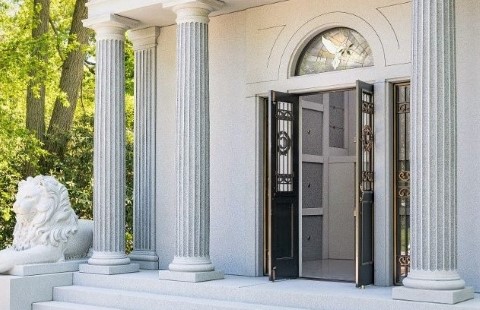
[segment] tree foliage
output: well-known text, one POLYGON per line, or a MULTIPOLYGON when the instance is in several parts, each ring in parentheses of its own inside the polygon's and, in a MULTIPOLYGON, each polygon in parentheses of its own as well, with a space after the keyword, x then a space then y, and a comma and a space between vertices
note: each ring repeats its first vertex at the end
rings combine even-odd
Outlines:
MULTIPOLYGON (((81 218, 92 218, 93 188, 93 125, 94 103, 94 38, 92 33, 78 33, 78 23, 72 22, 75 10, 80 1, 84 4, 87 0, 50 0, 48 27, 46 32, 36 37, 32 34, 40 7, 34 4, 34 0, 0 0, 0 250, 11 242, 14 220, 12 209, 18 182, 33 172, 53 175, 68 188, 72 206, 81 218), (42 85, 45 87, 45 109, 42 118, 48 129, 46 139, 27 129, 27 90, 31 88, 31 94, 37 98, 41 96, 42 85), (67 110, 72 113, 71 120, 56 133, 54 129, 56 120, 52 123, 54 109, 61 110, 57 115, 63 116, 67 110), (75 73, 79 83, 78 93, 68 91, 62 84, 62 76, 75 73), (77 72, 65 73, 65 67, 71 67, 67 60, 74 54, 81 62, 77 72), (72 26, 77 27, 75 32, 72 26)), ((133 51, 129 42, 126 46, 127 155, 127 248, 131 250, 132 243, 133 133, 133 51)))

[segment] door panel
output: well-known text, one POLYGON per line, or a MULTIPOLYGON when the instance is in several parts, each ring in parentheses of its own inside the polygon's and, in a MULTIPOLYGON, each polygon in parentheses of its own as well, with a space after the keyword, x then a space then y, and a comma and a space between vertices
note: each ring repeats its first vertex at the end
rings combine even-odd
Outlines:
POLYGON ((323 112, 303 108, 302 117, 302 153, 307 154, 321 156, 323 155, 322 145, 323 137, 323 112))
POLYGON ((356 278, 356 284, 358 287, 366 285, 373 284, 373 219, 374 205, 373 203, 374 193, 374 108, 373 85, 357 81, 357 114, 358 118, 357 125, 357 171, 356 175, 357 181, 357 185, 356 250, 356 259, 357 263, 356 278))
POLYGON ((353 207, 355 203, 355 195, 354 163, 330 163, 329 168, 329 208, 328 212, 329 228, 329 259, 353 260, 355 253, 354 249, 355 247, 355 225, 353 213, 353 207))
POLYGON ((303 162, 302 169, 302 209, 319 208, 323 208, 323 163, 319 163, 303 162))
POLYGON ((270 280, 298 277, 299 267, 298 244, 299 235, 298 226, 299 217, 298 202, 299 192, 298 185, 299 179, 298 162, 299 158, 298 149, 298 141, 299 137, 298 118, 299 100, 298 96, 289 94, 271 91, 268 110, 269 124, 268 132, 269 136, 268 150, 269 156, 268 168, 269 208, 269 229, 270 247, 268 264, 270 280))
POLYGON ((322 243, 323 215, 310 215, 308 216, 303 216, 302 221, 302 256, 303 262, 310 261, 319 260, 323 259, 322 250, 322 243))

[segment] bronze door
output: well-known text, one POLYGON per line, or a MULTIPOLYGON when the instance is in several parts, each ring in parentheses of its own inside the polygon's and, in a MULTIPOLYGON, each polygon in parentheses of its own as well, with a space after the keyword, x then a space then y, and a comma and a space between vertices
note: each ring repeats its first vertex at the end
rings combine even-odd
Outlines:
POLYGON ((299 143, 299 97, 295 95, 271 91, 268 106, 268 215, 269 229, 268 234, 269 248, 268 263, 270 280, 285 278, 297 278, 299 273, 299 254, 298 243, 299 233, 298 229, 299 213, 298 207, 299 191, 299 143))
POLYGON ((374 265, 373 264, 373 243, 374 187, 374 98, 374 86, 357 80, 357 113, 358 117, 357 122, 357 161, 356 172, 357 196, 356 239, 356 283, 357 287, 361 287, 365 285, 373 284, 374 265))

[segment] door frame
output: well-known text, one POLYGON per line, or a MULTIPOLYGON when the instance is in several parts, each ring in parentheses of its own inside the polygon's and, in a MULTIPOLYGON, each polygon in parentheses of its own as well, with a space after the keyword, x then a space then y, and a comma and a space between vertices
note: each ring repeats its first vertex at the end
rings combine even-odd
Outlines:
MULTIPOLYGON (((262 211, 263 217, 263 236, 263 275, 268 276, 269 275, 268 271, 270 266, 268 266, 269 248, 268 232, 269 228, 268 217, 268 200, 267 193, 269 189, 268 185, 267 176, 268 164, 264 160, 268 160, 268 130, 266 130, 268 127, 268 96, 266 92, 261 94, 257 95, 259 105, 261 105, 261 112, 264 114, 259 119, 263 122, 261 125, 263 133, 262 145, 263 153, 261 157, 264 161, 262 166, 263 168, 262 174, 263 176, 263 213, 262 211)), ((355 90, 357 85, 356 82, 322 88, 286 90, 285 92, 293 95, 304 96, 320 93, 325 93, 337 91, 351 90, 355 90)), ((299 275, 301 278, 302 272, 302 225, 302 185, 299 181, 298 191, 299 189, 299 198, 298 209, 299 207, 298 226, 299 240, 298 244, 299 266, 299 275)), ((299 180, 302 180, 302 162, 301 158, 302 142, 301 134, 299 137, 299 180)), ((299 111, 299 129, 302 125, 302 108, 300 104, 299 111)), ((356 265, 358 259, 357 255, 355 255, 354 260, 356 265)), ((357 242, 354 242, 355 249, 354 250, 356 254, 357 242)), ((355 278, 357 278, 357 268, 355 268, 355 278)), ((367 83, 375 84, 375 83, 367 80, 367 83)), ((381 102, 384 102, 385 98, 382 98, 381 102)), ((357 230, 355 223, 355 235, 357 230)), ((386 80, 385 84, 390 84, 386 80)))

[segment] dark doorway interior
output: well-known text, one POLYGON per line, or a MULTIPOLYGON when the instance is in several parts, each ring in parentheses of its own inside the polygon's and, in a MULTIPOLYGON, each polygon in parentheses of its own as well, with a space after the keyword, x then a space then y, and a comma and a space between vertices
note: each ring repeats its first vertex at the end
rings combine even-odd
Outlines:
POLYGON ((300 97, 302 109, 302 144, 301 148, 302 158, 302 207, 301 211, 302 231, 302 277, 355 282, 355 171, 356 151, 355 147, 356 123, 356 90, 342 90, 338 91, 319 93, 300 97))

